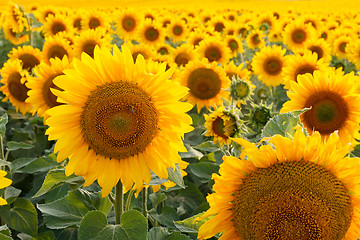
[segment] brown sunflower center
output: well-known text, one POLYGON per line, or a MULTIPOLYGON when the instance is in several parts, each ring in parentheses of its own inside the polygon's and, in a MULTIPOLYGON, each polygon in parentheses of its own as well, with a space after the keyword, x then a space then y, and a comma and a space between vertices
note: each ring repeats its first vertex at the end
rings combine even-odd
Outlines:
POLYGON ((34 55, 25 53, 18 57, 22 62, 23 64, 22 68, 25 70, 31 71, 34 67, 40 63, 40 61, 34 55))
POLYGON ((48 51, 47 58, 49 59, 59 57, 57 58, 61 59, 66 55, 68 55, 68 53, 64 47, 60 45, 54 45, 50 47, 48 51))
POLYGON ((306 35, 307 37, 306 32, 302 29, 296 29, 292 32, 291 37, 292 41, 296 43, 296 44, 300 44, 304 42, 306 39, 306 35))
POLYGON ((81 30, 81 18, 76 18, 73 22, 73 27, 77 29, 77 30, 81 30))
POLYGON ((228 42, 228 46, 232 51, 236 51, 239 47, 237 41, 233 39, 228 42))
POLYGON ((21 102, 25 102, 26 98, 28 97, 27 93, 29 89, 23 84, 22 85, 21 80, 22 76, 17 72, 14 72, 9 75, 7 82, 9 91, 12 97, 21 102))
POLYGON ((44 85, 42 90, 43 92, 43 96, 44 100, 49 108, 51 108, 62 104, 57 101, 57 97, 51 92, 51 88, 62 91, 62 89, 56 86, 53 82, 54 79, 58 76, 63 75, 63 73, 59 73, 61 74, 54 74, 49 77, 46 81, 44 85))
POLYGON ((170 53, 169 52, 168 48, 164 47, 160 47, 162 48, 159 48, 157 52, 158 52, 158 54, 162 55, 166 55, 170 53))
POLYGON ((234 205, 233 210, 234 224, 238 233, 242 239, 277 240, 316 240, 321 239, 334 240, 343 239, 350 225, 352 217, 353 210, 350 197, 347 190, 339 179, 323 167, 311 162, 301 161, 289 161, 287 162, 277 163, 267 168, 260 168, 246 176, 235 194, 234 205))
POLYGON ((314 74, 312 73, 316 70, 317 70, 316 66, 309 64, 304 64, 306 65, 299 66, 298 69, 297 68, 294 75, 294 79, 297 83, 297 79, 298 75, 300 75, 308 73, 314 74))
POLYGON ((172 30, 174 35, 176 36, 180 36, 183 32, 183 30, 182 26, 178 25, 174 26, 172 30))
POLYGON ((221 22, 217 22, 216 24, 215 22, 214 29, 214 30, 218 32, 222 32, 225 27, 225 25, 221 22))
POLYGON ((212 46, 208 47, 205 51, 205 57, 210 61, 208 62, 218 61, 222 56, 221 52, 219 48, 215 46, 212 46))
POLYGON ((190 58, 190 57, 187 53, 183 52, 185 53, 179 53, 175 58, 175 62, 180 68, 180 66, 184 66, 189 62, 190 58))
POLYGON ((54 22, 51 27, 51 31, 53 35, 56 35, 58 33, 66 30, 66 27, 64 23, 60 22, 54 22))
POLYGON ((95 29, 101 25, 100 19, 99 19, 95 17, 91 17, 89 21, 89 28, 91 29, 95 29))
POLYGON ((156 41, 159 37, 160 34, 158 30, 153 27, 150 27, 145 30, 145 36, 146 40, 151 41, 156 41))
POLYGON ((129 32, 133 31, 136 27, 136 22, 134 18, 130 16, 125 16, 122 20, 122 26, 125 31, 129 32))
POLYGON ((102 156, 119 160, 127 158, 143 152, 158 132, 158 113, 153 103, 151 98, 143 89, 132 83, 119 81, 105 84, 92 91, 81 115, 81 125, 83 136, 89 147, 102 156))
POLYGON ((322 38, 326 40, 328 36, 329 35, 325 32, 324 32, 320 35, 321 37, 322 38))
POLYGON ((346 53, 345 49, 346 51, 346 48, 347 42, 341 42, 338 46, 338 50, 342 53, 346 53))
POLYGON ((217 73, 210 69, 204 68, 198 68, 191 73, 188 79, 188 86, 192 95, 200 99, 210 99, 214 97, 220 92, 221 88, 221 80, 218 75, 217 73))
POLYGON ((308 49, 310 50, 314 53, 317 53, 318 59, 318 60, 322 58, 324 56, 324 52, 322 48, 318 46, 312 46, 308 49))
POLYGON ((226 139, 230 136, 225 135, 224 126, 224 121, 221 117, 217 117, 213 122, 212 125, 212 129, 214 133, 218 136, 222 137, 222 138, 226 139))
POLYGON ((323 91, 312 94, 307 100, 304 106, 308 108, 312 108, 301 115, 302 121, 308 128, 320 132, 320 134, 325 135, 329 134, 337 130, 340 130, 347 120, 349 115, 349 111, 348 106, 345 100, 341 96, 336 93, 328 91, 323 91))
POLYGON ((135 63, 138 55, 141 55, 145 58, 143 59, 148 59, 148 55, 143 51, 137 51, 133 53, 132 54, 133 60, 135 63))
POLYGON ((283 63, 280 58, 275 57, 272 57, 268 58, 264 61, 263 68, 266 73, 270 75, 275 76, 281 73, 282 71, 283 63))
POLYGON ((94 40, 88 40, 84 42, 81 47, 81 51, 87 53, 89 56, 93 58, 94 56, 94 51, 95 47, 97 44, 98 43, 94 40))
POLYGON ((260 42, 259 34, 255 34, 251 37, 251 41, 254 45, 258 45, 260 42))
POLYGON ((199 44, 203 39, 204 38, 198 37, 193 40, 193 45, 195 46, 199 45, 199 44))

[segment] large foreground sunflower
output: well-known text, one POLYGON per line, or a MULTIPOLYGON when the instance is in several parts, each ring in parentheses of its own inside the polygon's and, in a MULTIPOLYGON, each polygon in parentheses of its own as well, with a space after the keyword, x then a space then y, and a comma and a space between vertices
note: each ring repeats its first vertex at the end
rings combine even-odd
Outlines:
POLYGON ((96 180, 102 188, 102 196, 108 195, 114 186, 120 181, 124 184, 126 191, 133 187, 138 190, 142 190, 144 184, 149 184, 151 179, 151 171, 161 178, 168 178, 167 168, 174 168, 176 164, 183 164, 177 151, 186 151, 182 141, 183 134, 192 130, 191 118, 185 113, 191 109, 191 104, 178 101, 187 94, 188 89, 179 85, 174 81, 169 80, 172 70, 164 72, 164 68, 156 74, 150 74, 145 71, 146 63, 143 57, 138 55, 135 65, 130 50, 124 47, 121 51, 114 45, 112 53, 107 49, 95 47, 94 60, 86 54, 82 54, 81 61, 77 59, 73 61, 74 69, 64 71, 65 75, 57 77, 53 82, 64 91, 54 92, 64 104, 53 108, 47 111, 50 116, 46 122, 50 127, 46 132, 51 140, 57 139, 54 152, 58 152, 57 160, 62 161, 69 156, 69 161, 66 167, 66 175, 76 174, 84 177, 86 187, 96 180))
POLYGON ((302 75, 298 77, 298 82, 290 82, 292 91, 287 93, 290 99, 283 106, 280 112, 286 112, 308 108, 312 108, 300 115, 301 121, 310 133, 317 131, 321 134, 323 138, 327 138, 332 133, 337 131, 343 143, 348 143, 354 141, 354 137, 360 139, 358 132, 360 129, 359 125, 360 119, 360 96, 356 91, 356 85, 357 77, 353 73, 344 75, 343 71, 332 69, 328 71, 315 71, 313 75, 309 74, 302 75))
POLYGON ((359 205, 359 178, 360 167, 358 158, 345 157, 350 150, 350 145, 341 146, 337 145, 338 135, 331 134, 329 141, 323 142, 319 134, 315 134, 307 138, 299 128, 295 134, 293 140, 277 135, 270 140, 274 148, 269 145, 264 145, 258 148, 254 144, 242 139, 233 139, 244 148, 241 159, 230 156, 224 157, 218 174, 212 175, 215 182, 213 189, 214 193, 207 197, 210 207, 203 217, 214 216, 199 228, 198 239, 207 239, 220 232, 224 233, 218 240, 251 240, 282 239, 286 240, 323 239, 329 240, 354 239, 359 236, 359 217, 360 212, 359 205))

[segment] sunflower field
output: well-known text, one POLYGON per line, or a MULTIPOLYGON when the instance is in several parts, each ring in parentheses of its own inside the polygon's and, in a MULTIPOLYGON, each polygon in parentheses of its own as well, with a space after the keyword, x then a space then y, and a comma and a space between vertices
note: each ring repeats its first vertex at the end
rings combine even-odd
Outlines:
POLYGON ((3 2, 0 15, 0 240, 90 240, 190 240, 194 239, 245 240, 360 240, 360 157, 360 28, 359 3, 355 1, 215 1, 118 1, 63 1, 63 6, 39 2, 3 2))

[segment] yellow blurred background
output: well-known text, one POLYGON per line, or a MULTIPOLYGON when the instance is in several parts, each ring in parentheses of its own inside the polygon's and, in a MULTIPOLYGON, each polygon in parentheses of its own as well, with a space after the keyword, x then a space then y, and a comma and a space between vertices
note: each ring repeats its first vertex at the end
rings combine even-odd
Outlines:
MULTIPOLYGON (((63 0, 59 1, 39 0, 13 0, 12 2, 24 6, 43 5, 50 6, 48 5, 71 7, 103 7, 101 8, 115 7, 120 8, 125 6, 142 8, 151 7, 174 7, 178 8, 179 7, 188 9, 197 8, 220 8, 237 9, 241 8, 250 9, 267 9, 272 8, 275 10, 280 7, 282 8, 286 7, 293 8, 306 8, 335 10, 343 9, 356 10, 360 5, 360 0, 280 0, 202 0, 116 0, 63 0)), ((8 0, 0 0, 0 5, 5 5, 11 1, 8 0)))

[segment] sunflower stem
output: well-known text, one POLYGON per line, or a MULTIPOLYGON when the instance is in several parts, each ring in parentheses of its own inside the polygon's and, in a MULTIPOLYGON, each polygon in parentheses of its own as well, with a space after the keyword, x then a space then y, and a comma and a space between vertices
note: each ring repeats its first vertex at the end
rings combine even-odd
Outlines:
POLYGON ((125 211, 128 211, 130 208, 130 206, 133 194, 134 194, 135 190, 131 189, 127 198, 125 206, 125 211))
POLYGON ((145 187, 142 192, 142 210, 143 214, 146 219, 147 221, 148 219, 147 203, 148 188, 146 187, 145 187))
POLYGON ((121 222, 121 216, 123 212, 123 185, 121 181, 119 179, 119 181, 115 187, 115 202, 114 206, 115 214, 115 224, 120 224, 121 222))

